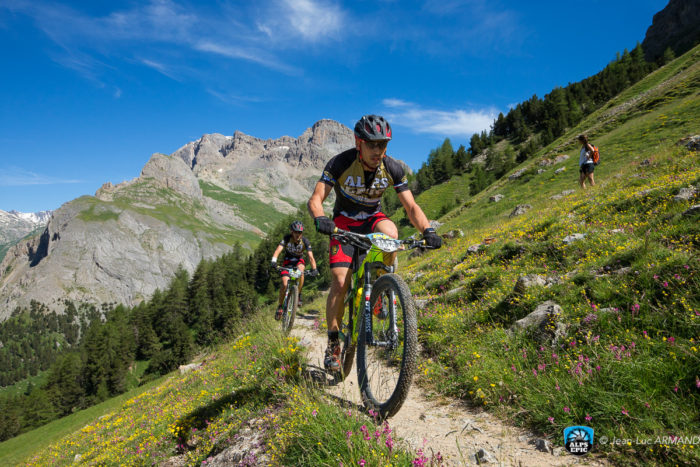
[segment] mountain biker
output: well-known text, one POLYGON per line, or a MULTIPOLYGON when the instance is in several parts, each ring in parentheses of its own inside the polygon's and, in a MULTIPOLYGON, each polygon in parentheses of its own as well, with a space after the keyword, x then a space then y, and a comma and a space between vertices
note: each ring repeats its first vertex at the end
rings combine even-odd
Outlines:
POLYGON ((586 180, 588 180, 591 186, 595 186, 594 175, 593 176, 595 165, 593 159, 593 154, 594 150, 593 146, 589 143, 587 135, 582 134, 578 136, 578 140, 582 147, 580 153, 579 163, 580 167, 580 176, 579 183, 582 189, 585 189, 586 180))
MULTIPOLYGON (((387 145, 392 136, 391 126, 383 117, 375 115, 365 115, 354 125, 355 147, 339 154, 330 159, 308 202, 308 209, 313 217, 317 232, 330 235, 336 227, 359 233, 381 232, 393 238, 398 238, 397 226, 381 211, 380 198, 389 185, 393 187, 413 226, 422 232, 427 245, 433 248, 440 248, 442 241, 430 224, 422 209, 417 205, 409 188, 403 166, 395 159, 386 154, 387 145), (335 202, 332 221, 325 215, 322 203, 329 196, 331 189, 335 190, 335 202)), ((344 298, 351 281, 350 267, 354 249, 352 245, 344 245, 332 238, 330 245, 331 284, 326 306, 326 316, 328 331, 328 345, 324 362, 326 369, 333 371, 340 371, 339 325, 344 313, 344 298)), ((393 264, 396 253, 384 255, 385 265, 393 264)))
MULTIPOLYGON (((281 267, 290 268, 296 268, 303 273, 299 278, 299 285, 298 306, 302 305, 301 293, 304 281, 305 260, 303 258, 304 251, 306 251, 312 266, 311 275, 318 275, 316 262, 314 258, 311 245, 308 239, 303 236, 304 227, 302 222, 297 220, 290 224, 290 233, 286 234, 280 242, 275 250, 271 259, 271 266, 276 268, 278 256, 284 248, 285 253, 281 267)), ((279 292, 278 305, 275 315, 275 319, 279 320, 283 313, 283 302, 289 280, 289 271, 281 269, 282 285, 279 292)))

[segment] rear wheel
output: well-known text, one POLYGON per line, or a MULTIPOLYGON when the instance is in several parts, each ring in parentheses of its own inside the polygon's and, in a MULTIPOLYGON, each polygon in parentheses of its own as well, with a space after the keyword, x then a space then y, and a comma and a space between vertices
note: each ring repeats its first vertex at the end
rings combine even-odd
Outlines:
MULTIPOLYGON (((361 323, 357 346, 358 380, 363 401, 366 407, 377 412, 382 419, 393 416, 399 410, 408 394, 417 362, 417 321, 414 303, 407 285, 400 277, 394 274, 384 274, 374 282, 370 299, 372 337, 375 345, 368 346, 366 342, 366 323, 361 323)), ((360 311, 362 321, 365 314, 360 311)))
POLYGON ((291 286, 288 298, 286 308, 284 311, 282 318, 282 330, 286 335, 291 331, 295 318, 297 310, 298 304, 298 286, 295 284, 291 286))

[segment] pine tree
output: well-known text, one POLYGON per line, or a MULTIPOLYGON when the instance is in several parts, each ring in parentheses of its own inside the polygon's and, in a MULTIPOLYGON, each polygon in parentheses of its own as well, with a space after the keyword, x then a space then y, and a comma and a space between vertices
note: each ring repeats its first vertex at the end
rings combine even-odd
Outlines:
POLYGON ((51 401, 47 392, 40 388, 34 388, 28 396, 23 400, 23 429, 38 427, 50 422, 58 417, 58 412, 51 401))
POLYGON ((46 388, 53 405, 61 416, 69 414, 76 408, 81 408, 85 397, 82 362, 79 353, 72 352, 63 356, 52 366, 47 379, 46 388))

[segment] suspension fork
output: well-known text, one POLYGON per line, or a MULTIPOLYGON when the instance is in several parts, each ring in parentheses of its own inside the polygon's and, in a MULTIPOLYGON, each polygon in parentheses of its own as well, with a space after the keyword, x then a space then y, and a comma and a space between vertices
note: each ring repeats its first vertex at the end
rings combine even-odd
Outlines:
POLYGON ((370 264, 365 264, 363 282, 364 283, 363 290, 364 297, 363 304, 363 313, 364 317, 363 321, 365 328, 365 344, 368 346, 374 346, 374 339, 372 329, 371 309, 370 298, 372 289, 370 264))

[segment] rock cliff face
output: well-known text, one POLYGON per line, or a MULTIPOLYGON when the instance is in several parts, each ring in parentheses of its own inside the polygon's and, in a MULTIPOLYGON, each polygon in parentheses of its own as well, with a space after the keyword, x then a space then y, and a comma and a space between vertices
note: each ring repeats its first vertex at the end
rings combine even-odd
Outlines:
POLYGON ((178 267, 182 266, 191 273, 202 259, 211 259, 228 252, 236 241, 252 249, 272 224, 259 222, 259 211, 264 210, 280 218, 308 197, 326 161, 335 154, 353 146, 352 131, 337 122, 322 119, 298 138, 285 137, 265 141, 236 131, 232 137, 212 133, 184 146, 170 155, 154 154, 136 179, 116 185, 105 183, 94 196, 84 196, 63 205, 56 211, 41 234, 21 242, 9 250, 0 264, 0 320, 6 319, 17 306, 27 306, 31 300, 37 300, 60 312, 66 299, 97 304, 115 302, 131 306, 149 298, 156 289, 166 288, 178 267))
POLYGON ((265 202, 277 199, 276 209, 287 212, 296 209, 296 204, 307 198, 327 160, 332 156, 354 146, 353 131, 333 120, 320 120, 296 139, 286 136, 273 140, 262 140, 237 131, 231 137, 218 134, 205 135, 197 141, 189 143, 173 153, 173 157, 182 159, 199 179, 227 189, 253 191, 251 196, 265 202), (292 200, 292 204, 279 200, 280 197, 292 200))
POLYGON ((670 0, 667 6, 662 10, 654 15, 652 24, 648 29, 642 45, 647 60, 654 61, 663 54, 667 47, 671 48, 677 56, 689 50, 700 41, 700 0, 670 0))

